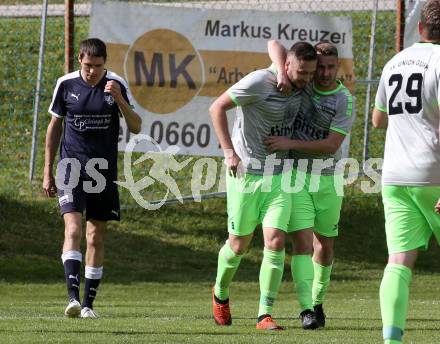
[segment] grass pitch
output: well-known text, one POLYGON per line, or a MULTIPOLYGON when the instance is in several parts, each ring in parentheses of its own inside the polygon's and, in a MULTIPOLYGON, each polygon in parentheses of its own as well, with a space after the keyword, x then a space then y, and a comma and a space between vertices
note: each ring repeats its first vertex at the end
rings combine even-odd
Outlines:
MULTIPOLYGON (((286 327, 286 331, 264 332, 255 330, 255 320, 258 307, 258 284, 254 282, 244 282, 234 283, 231 288, 231 305, 233 316, 233 325, 229 327, 218 327, 211 318, 210 283, 135 283, 124 285, 103 282, 94 307, 102 317, 98 319, 69 319, 62 316, 66 302, 64 295, 64 284, 18 284, 0 283, 0 343, 7 343, 212 343, 263 343, 381 343, 381 325, 378 298, 379 280, 375 274, 363 276, 365 280, 351 281, 335 281, 331 283, 325 308, 328 316, 326 328, 313 331, 305 331, 300 328, 299 311, 291 282, 284 282, 275 306, 274 315, 280 324, 286 327)), ((411 290, 411 301, 405 343, 440 343, 440 304, 437 300, 440 290, 439 283, 440 275, 416 275, 411 290)))
MULTIPOLYGON (((0 191, 0 221, 2 225, 0 236, 0 343, 253 343, 381 343, 381 327, 378 291, 386 256, 382 214, 372 205, 363 209, 354 198, 347 202, 342 214, 341 233, 335 244, 335 263, 325 308, 328 318, 326 328, 315 331, 305 331, 300 328, 299 311, 290 276, 289 259, 286 259, 283 285, 274 310, 274 316, 287 330, 282 332, 261 333, 255 330, 259 294, 258 277, 263 241, 261 230, 257 230, 249 252, 243 259, 231 289, 231 306, 233 314, 233 326, 225 328, 216 326, 211 317, 210 290, 215 278, 218 251, 226 238, 225 199, 215 199, 180 205, 171 205, 152 212, 137 208, 124 211, 122 223, 111 223, 107 232, 103 283, 100 288, 95 307, 101 319, 66 319, 63 315, 66 299, 65 285, 60 256, 63 234, 63 225, 58 213, 56 201, 46 199, 34 193, 32 201, 24 195, 6 198, 0 191)), ((433 244, 429 251, 421 253, 411 289, 411 299, 405 343, 440 343, 440 275, 435 273, 439 264, 439 248, 433 244)))

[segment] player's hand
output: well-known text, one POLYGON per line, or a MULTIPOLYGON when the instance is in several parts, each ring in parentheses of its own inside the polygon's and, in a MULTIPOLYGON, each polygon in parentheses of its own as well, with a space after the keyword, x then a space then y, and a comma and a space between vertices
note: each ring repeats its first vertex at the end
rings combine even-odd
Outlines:
POLYGON ((57 193, 57 188, 55 183, 55 179, 52 174, 45 174, 43 180, 43 188, 45 193, 47 197, 55 197, 57 193))
POLYGON ((280 71, 277 75, 277 87, 280 92, 285 95, 289 95, 292 91, 292 85, 285 71, 281 72, 280 71))
POLYGON ((435 212, 438 214, 440 214, 440 197, 435 207, 435 212))
POLYGON ((110 93, 118 104, 122 97, 123 99, 120 86, 118 82, 114 80, 109 80, 111 81, 107 81, 104 91, 106 93, 110 93))
POLYGON ((286 137, 282 136, 270 136, 263 140, 263 142, 267 147, 268 152, 284 151, 292 149, 291 144, 292 144, 292 140, 286 137))
POLYGON ((230 176, 236 177, 241 175, 240 174, 244 171, 242 171, 242 166, 240 157, 237 155, 233 149, 225 149, 224 152, 225 159, 224 161, 227 167, 227 174, 228 172, 230 176))

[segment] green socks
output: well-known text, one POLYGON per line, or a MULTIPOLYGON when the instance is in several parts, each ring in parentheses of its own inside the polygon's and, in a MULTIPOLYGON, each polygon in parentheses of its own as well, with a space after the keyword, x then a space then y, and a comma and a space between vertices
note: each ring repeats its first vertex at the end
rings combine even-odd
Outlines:
POLYGON ((312 289, 312 293, 313 305, 323 304, 326 292, 330 282, 330 277, 332 269, 332 265, 324 266, 317 263, 313 259, 314 276, 312 289))
MULTIPOLYGON (((259 312, 258 316, 265 314, 271 314, 274 302, 278 293, 279 288, 281 284, 284 266, 285 251, 274 251, 264 248, 264 255, 260 271, 260 299, 259 312)), ((227 242, 221 249, 219 253, 217 274, 214 293, 217 298, 221 300, 225 300, 229 298, 229 286, 241 261, 242 255, 238 256, 234 253, 227 242)))
POLYGON ((285 251, 274 251, 264 248, 264 254, 259 276, 260 284, 260 299, 258 315, 259 316, 266 314, 272 314, 273 305, 278 293, 279 288, 281 284, 284 267, 285 251))
POLYGON ((291 271, 293 280, 295 284, 297 296, 300 306, 301 312, 307 309, 313 309, 312 294, 312 287, 314 276, 314 269, 311 255, 293 255, 291 262, 291 271))
POLYGON ((412 274, 411 269, 405 266, 397 264, 388 264, 385 269, 380 288, 380 303, 383 328, 383 337, 386 344, 401 343, 407 315, 409 292, 409 286, 412 274))
POLYGON ((217 298, 221 300, 225 300, 229 298, 229 286, 237 270, 243 255, 236 255, 232 250, 227 240, 224 246, 220 249, 218 259, 218 265, 217 274, 214 293, 217 298))

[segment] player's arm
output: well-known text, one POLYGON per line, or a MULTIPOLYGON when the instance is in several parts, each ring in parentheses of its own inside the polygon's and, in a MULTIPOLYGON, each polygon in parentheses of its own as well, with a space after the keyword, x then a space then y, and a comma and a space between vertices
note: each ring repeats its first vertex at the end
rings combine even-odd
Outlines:
POLYGON ((113 80, 109 80, 106 85, 104 92, 111 93, 117 104, 121 113, 124 117, 129 131, 137 135, 141 130, 142 121, 139 115, 132 109, 130 105, 123 96, 120 85, 117 81, 113 80))
POLYGON ((386 129, 388 124, 388 117, 387 113, 375 107, 373 110, 372 117, 372 123, 374 127, 375 128, 382 129, 386 129))
POLYGON ((45 149, 45 162, 44 167, 43 188, 45 192, 48 197, 55 197, 57 190, 53 173, 53 168, 55 157, 59 144, 63 129, 63 118, 52 116, 51 120, 48 126, 46 134, 45 149))
POLYGON ((350 131, 353 124, 355 109, 352 95, 347 90, 346 96, 339 99, 336 105, 336 113, 330 125, 328 136, 324 139, 321 139, 309 141, 290 139, 286 137, 269 137, 264 141, 270 151, 285 150, 294 150, 308 154, 329 155, 335 154, 350 131))
POLYGON ((287 75, 285 67, 285 63, 287 55, 287 50, 279 41, 275 40, 269 40, 267 46, 269 56, 271 60, 275 66, 277 71, 277 88, 283 93, 289 94, 292 90, 292 85, 287 75))
POLYGON ((355 103, 353 97, 349 91, 345 89, 342 93, 343 96, 338 96, 336 104, 335 113, 330 124, 328 136, 324 139, 309 141, 300 141, 296 142, 293 149, 305 153, 325 155, 333 155, 337 152, 344 140, 351 130, 355 116, 355 103))
MULTIPOLYGON (((383 72, 381 76, 376 94, 375 100, 375 104, 372 115, 372 123, 375 128, 386 129, 388 124, 388 118, 386 105, 387 103, 386 89, 385 86, 388 83, 385 81, 386 77, 386 72, 383 72)), ((385 66, 384 69, 385 71, 385 66)))
POLYGON ((286 137, 276 136, 271 136, 265 139, 264 143, 267 145, 269 151, 273 152, 277 151, 294 150, 305 153, 310 154, 330 155, 334 154, 338 150, 344 139, 345 135, 334 131, 330 131, 328 137, 325 139, 310 141, 306 141, 290 139, 286 137))
POLYGON ((226 111, 236 106, 228 93, 224 92, 221 96, 216 99, 210 107, 209 110, 214 129, 219 142, 223 150, 225 158, 225 163, 231 170, 234 176, 236 175, 237 169, 240 162, 240 158, 236 153, 233 146, 229 131, 226 111))

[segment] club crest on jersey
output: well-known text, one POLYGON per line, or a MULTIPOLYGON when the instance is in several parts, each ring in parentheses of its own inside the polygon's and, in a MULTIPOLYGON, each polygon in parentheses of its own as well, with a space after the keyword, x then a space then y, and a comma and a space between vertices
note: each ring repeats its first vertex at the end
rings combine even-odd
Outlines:
POLYGON ((105 93, 104 96, 104 101, 110 106, 112 106, 114 103, 114 99, 112 95, 107 93, 105 93))

